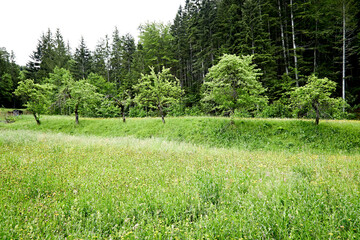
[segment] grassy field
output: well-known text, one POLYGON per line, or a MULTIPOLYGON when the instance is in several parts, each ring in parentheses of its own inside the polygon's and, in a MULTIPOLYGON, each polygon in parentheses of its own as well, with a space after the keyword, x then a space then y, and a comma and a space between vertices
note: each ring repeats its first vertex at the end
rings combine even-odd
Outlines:
POLYGON ((0 123, 0 239, 82 239, 297 239, 360 239, 360 159, 359 146, 355 144, 359 133, 359 122, 337 121, 322 121, 318 127, 307 121, 285 120, 261 120, 237 119, 234 126, 227 124, 229 120, 224 118, 169 118, 165 126, 157 119, 129 119, 125 125, 117 119, 80 119, 80 126, 75 126, 71 117, 44 117, 42 126, 36 126, 35 121, 28 116, 24 116, 11 124, 0 123), (303 140, 314 136, 313 142, 303 140), (286 146, 286 141, 292 141, 292 146, 286 146), (343 145, 337 146, 341 141, 345 141, 343 145), (259 136, 263 130, 263 139, 259 136), (241 134, 247 137, 235 136, 241 134))

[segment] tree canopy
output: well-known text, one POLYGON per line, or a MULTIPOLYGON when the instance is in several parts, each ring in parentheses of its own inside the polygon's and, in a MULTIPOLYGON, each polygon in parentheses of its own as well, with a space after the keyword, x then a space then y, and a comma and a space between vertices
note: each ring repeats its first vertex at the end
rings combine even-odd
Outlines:
POLYGON ((307 84, 301 87, 294 89, 290 94, 293 106, 298 109, 302 111, 308 112, 312 110, 315 112, 315 122, 318 126, 321 114, 326 108, 330 108, 334 111, 341 112, 341 108, 345 107, 346 103, 341 98, 337 98, 331 97, 335 91, 336 87, 336 83, 325 78, 319 78, 313 75, 308 78, 307 84))
POLYGON ((233 115, 236 109, 242 108, 248 110, 258 109, 262 105, 267 104, 267 98, 263 94, 265 90, 259 81, 259 77, 261 76, 260 69, 256 68, 256 65, 252 63, 253 56, 246 56, 224 55, 216 65, 209 69, 209 73, 206 75, 205 90, 203 101, 213 101, 216 103, 215 108, 219 108, 228 111, 233 115))
POLYGON ((138 93, 135 98, 136 102, 147 107, 157 109, 162 119, 163 123, 165 123, 164 116, 164 108, 179 101, 183 91, 180 86, 179 80, 170 73, 170 69, 164 67, 160 72, 156 73, 155 72, 154 68, 151 68, 150 74, 142 75, 138 85, 137 84, 135 88, 137 89, 138 93))
POLYGON ((34 83, 34 80, 28 79, 24 81, 20 81, 18 86, 14 93, 16 95, 20 97, 24 101, 28 111, 32 113, 38 125, 41 125, 40 118, 41 114, 47 113, 49 107, 51 103, 49 98, 51 91, 51 85, 47 84, 42 85, 34 83))

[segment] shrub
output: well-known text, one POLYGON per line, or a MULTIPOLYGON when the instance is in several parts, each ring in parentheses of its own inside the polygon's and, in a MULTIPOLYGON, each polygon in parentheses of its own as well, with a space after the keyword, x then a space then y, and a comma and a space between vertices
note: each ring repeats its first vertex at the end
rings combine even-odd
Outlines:
POLYGON ((199 116, 204 115, 202 111, 200 106, 196 105, 192 107, 187 107, 185 110, 185 115, 188 116, 199 116))
POLYGON ((292 116, 292 111, 290 107, 279 101, 277 101, 275 102, 265 107, 264 107, 263 111, 260 112, 258 116, 260 117, 269 118, 291 118, 292 116))
POLYGON ((180 116, 184 116, 184 106, 182 104, 178 103, 172 105, 167 108, 166 107, 166 111, 167 111, 169 116, 177 117, 180 116))
POLYGON ((114 101, 113 101, 106 99, 105 100, 101 102, 100 106, 96 109, 96 115, 99 117, 119 117, 120 115, 120 108, 115 105, 114 101))
POLYGON ((137 106, 133 106, 135 107, 130 107, 129 112, 129 117, 146 117, 147 115, 146 111, 141 107, 137 106))

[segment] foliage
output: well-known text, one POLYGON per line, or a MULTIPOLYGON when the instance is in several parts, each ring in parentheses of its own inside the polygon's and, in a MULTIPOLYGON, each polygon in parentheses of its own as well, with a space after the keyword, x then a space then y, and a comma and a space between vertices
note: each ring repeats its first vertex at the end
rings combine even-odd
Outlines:
POLYGON ((3 103, 7 102, 11 102, 12 98, 13 83, 11 77, 11 75, 7 73, 5 73, 1 76, 0 77, 0 101, 3 103))
POLYGON ((71 114, 71 112, 66 103, 66 102, 69 97, 69 89, 70 87, 74 82, 73 76, 69 70, 62 68, 55 67, 54 71, 51 73, 49 73, 49 77, 45 81, 50 84, 54 86, 51 96, 51 103, 52 101, 51 109, 52 113, 61 114, 67 114, 67 115, 71 114))
POLYGON ((107 99, 103 99, 100 104, 96 106, 96 116, 101 117, 112 118, 120 116, 120 110, 119 108, 114 101, 107 99))
POLYGON ((28 111, 32 113, 38 125, 40 125, 40 115, 47 112, 50 105, 50 102, 49 98, 52 87, 48 84, 44 84, 42 85, 34 83, 34 80, 28 79, 24 81, 20 81, 18 86, 14 93, 14 94, 18 96, 22 99, 26 106, 28 111))
MULTIPOLYGON (((92 73, 105 79, 106 83, 103 87, 94 82, 100 92, 110 98, 126 92, 132 99, 135 95, 134 87, 143 74, 150 74, 149 66, 153 66, 156 73, 160 72, 162 67, 171 68, 171 73, 178 78, 184 93, 182 100, 183 110, 201 105, 203 114, 219 115, 223 114, 228 115, 230 111, 213 99, 206 102, 201 101, 206 77, 212 67, 216 65, 224 54, 235 55, 253 55, 253 61, 263 73, 257 79, 267 91, 263 93, 272 104, 288 94, 295 83, 305 84, 307 76, 314 74, 320 78, 326 77, 338 83, 334 96, 339 96, 343 72, 345 76, 346 101, 353 107, 360 103, 360 64, 360 37, 359 16, 360 2, 355 0, 343 0, 290 1, 280 0, 187 0, 179 9, 172 24, 149 22, 142 24, 139 28, 140 33, 139 42, 135 44, 135 38, 129 34, 121 36, 119 30, 115 28, 110 38, 107 34, 101 38, 95 49, 89 49, 81 37, 78 47, 72 53, 70 45, 65 43, 59 29, 53 32, 49 29, 41 35, 26 67, 16 65, 14 52, 7 52, 5 48, 0 47, 0 103, 6 107, 19 106, 19 101, 12 93, 18 85, 20 68, 28 79, 33 79, 35 83, 44 83, 56 67, 70 70, 75 80, 87 79, 92 73), (295 72, 299 73, 299 79, 293 79, 295 72), (290 43, 296 40, 296 45, 290 43)), ((269 107, 263 115, 253 103, 249 114, 248 109, 238 110, 242 115, 255 116, 280 115, 274 112, 278 106, 269 107)), ((55 113, 69 114, 69 110, 57 107, 55 113)), ((307 117, 312 113, 299 111, 299 116, 305 113, 307 117)))
POLYGON ((100 102, 102 95, 96 92, 96 87, 90 84, 87 80, 83 79, 72 83, 69 87, 69 96, 67 100, 67 105, 73 108, 74 110, 75 116, 75 120, 77 124, 79 123, 78 118, 78 114, 81 113, 90 113, 95 112, 95 109, 98 103, 100 102))
POLYGON ((105 78, 99 75, 94 73, 90 73, 87 78, 88 82, 91 84, 96 87, 98 93, 100 93, 106 96, 112 96, 116 95, 116 93, 115 84, 107 81, 106 82, 105 78))
POLYGON ((13 105, 20 106, 17 99, 13 94, 13 92, 16 88, 19 80, 20 74, 19 68, 15 62, 15 57, 13 52, 9 52, 4 48, 0 47, 0 106, 5 107, 16 107, 13 105))
POLYGON ((267 106, 265 106, 263 110, 259 113, 258 117, 269 118, 291 118, 293 114, 293 110, 290 106, 290 105, 283 102, 279 100, 279 101, 274 102, 271 104, 267 106))
POLYGON ((315 123, 318 124, 322 113, 324 112, 324 108, 327 108, 331 110, 336 112, 340 112, 343 107, 345 108, 346 104, 341 98, 334 98, 330 96, 334 93, 336 87, 336 83, 325 78, 319 78, 312 74, 308 79, 307 84, 304 86, 296 88, 290 93, 292 105, 295 109, 299 109, 299 111, 303 111, 308 112, 312 110, 315 111, 316 117, 315 123))
POLYGON ((92 57, 91 52, 86 45, 84 38, 82 37, 79 45, 75 52, 73 65, 72 68, 72 73, 77 80, 87 78, 90 73, 91 73, 92 63, 92 57))
POLYGON ((166 109, 168 116, 176 117, 183 116, 184 116, 184 106, 179 102, 177 103, 172 105, 166 109))
POLYGON ((172 65, 175 61, 172 50, 172 36, 170 33, 170 26, 161 23, 157 23, 153 22, 144 24, 139 27, 140 33, 139 38, 139 42, 142 46, 142 52, 144 56, 145 60, 145 66, 152 66, 158 72, 160 72, 162 67, 172 67, 172 65))
POLYGON ((143 109, 143 107, 138 106, 134 106, 129 108, 129 117, 145 117, 147 116, 147 112, 143 109))
POLYGON ((39 40, 35 50, 30 57, 31 59, 28 63, 26 69, 26 77, 33 79, 37 83, 41 83, 44 79, 48 77, 51 72, 56 68, 54 67, 63 68, 69 68, 69 62, 71 58, 69 47, 65 45, 62 35, 59 29, 56 29, 55 37, 49 28, 46 33, 43 33, 39 40))
POLYGON ((185 108, 185 116, 200 116, 204 115, 202 110, 201 107, 202 106, 196 105, 192 107, 185 108))
POLYGON ((206 75, 207 80, 204 84, 206 88, 205 91, 203 101, 214 101, 217 105, 215 107, 228 111, 233 115, 236 109, 242 108, 246 111, 251 111, 259 109, 263 105, 267 103, 267 98, 262 94, 266 91, 258 80, 260 75, 260 70, 256 68, 256 64, 252 64, 252 56, 244 56, 240 57, 233 55, 224 55, 221 59, 218 64, 209 69, 209 73, 206 75))
POLYGON ((151 73, 147 75, 142 75, 141 79, 139 80, 139 84, 134 87, 138 92, 135 98, 135 102, 141 105, 147 106, 147 107, 159 110, 163 122, 165 123, 164 118, 164 108, 170 105, 178 102, 183 92, 179 84, 179 80, 170 73, 170 69, 163 67, 162 71, 156 74, 154 68, 151 68, 151 73))

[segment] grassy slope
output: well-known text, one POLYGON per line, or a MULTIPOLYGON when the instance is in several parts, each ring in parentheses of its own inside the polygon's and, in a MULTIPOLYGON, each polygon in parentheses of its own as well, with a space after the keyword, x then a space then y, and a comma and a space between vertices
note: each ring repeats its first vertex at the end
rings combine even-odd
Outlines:
POLYGON ((61 239, 97 238, 128 239, 203 239, 229 239, 233 238, 258 239, 316 239, 332 238, 355 239, 360 237, 360 210, 359 205, 360 173, 360 121, 321 121, 318 127, 311 121, 263 119, 235 119, 235 125, 230 126, 227 118, 188 117, 184 118, 168 118, 165 126, 160 119, 129 119, 125 125, 118 119, 80 119, 80 126, 75 126, 73 117, 45 116, 39 127, 31 116, 21 116, 12 124, 0 123, 0 239, 22 238, 61 239))
POLYGON ((360 152, 360 121, 321 121, 319 126, 314 125, 313 121, 297 120, 255 119, 235 119, 235 125, 229 125, 229 118, 223 118, 193 117, 175 118, 170 118, 166 119, 167 123, 163 125, 160 120, 155 118, 135 119, 128 119, 124 125, 120 119, 80 119, 80 126, 75 126, 73 117, 55 116, 45 116, 42 120, 42 126, 37 126, 31 116, 24 116, 15 123, 11 124, 0 124, 0 128, 11 129, 23 129, 44 131, 59 132, 80 135, 90 135, 114 137, 123 136, 132 136, 139 138, 159 137, 164 139, 218 147, 233 147, 238 149, 257 150, 271 150, 308 151, 336 153, 340 152, 347 153, 356 153, 360 152))
MULTIPOLYGON (((157 138, 141 140, 129 137, 115 138, 46 133, 23 130, 12 130, 2 129, 0 136, 0 239, 66 239, 273 239, 359 239, 360 213, 359 197, 360 167, 359 154, 344 155, 332 154, 291 153, 283 151, 253 151, 195 146, 191 144, 166 141, 157 138)), ((160 128, 155 120, 147 119, 148 123, 160 128)), ((194 124, 199 125, 204 119, 195 119, 194 124)), ((169 125, 178 119, 168 120, 169 125)), ((83 125, 91 126, 91 120, 83 125)), ((226 121, 217 119, 209 121, 226 121)))

